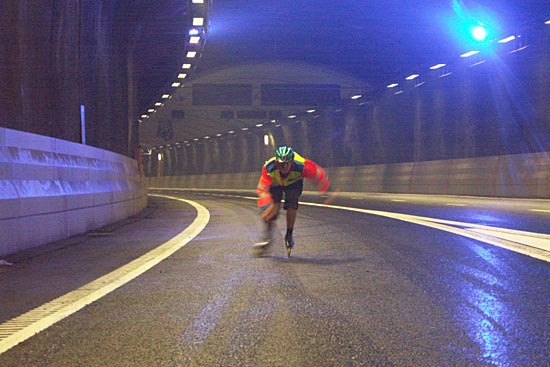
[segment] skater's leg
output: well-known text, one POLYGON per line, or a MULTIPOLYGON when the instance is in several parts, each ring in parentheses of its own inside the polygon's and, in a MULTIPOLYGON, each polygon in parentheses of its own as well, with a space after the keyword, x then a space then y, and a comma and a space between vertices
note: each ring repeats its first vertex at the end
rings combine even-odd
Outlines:
POLYGON ((290 209, 287 209, 286 217, 286 221, 287 233, 288 234, 290 230, 290 234, 292 237, 292 230, 293 230, 297 215, 297 209, 292 208, 288 208, 290 209))
POLYGON ((261 240, 254 245, 254 254, 259 257, 265 254, 265 253, 271 245, 273 241, 273 232, 275 224, 280 208, 280 203, 272 204, 271 208, 265 210, 271 210, 273 215, 269 215, 269 220, 262 212, 262 236, 261 240))
POLYGON ((285 200, 284 209, 286 209, 286 219, 287 231, 285 237, 285 244, 290 256, 290 251, 294 246, 293 234, 293 230, 295 225, 299 203, 299 199, 301 195, 303 188, 303 181, 299 181, 291 186, 286 187, 285 196, 285 200))
POLYGON ((293 208, 289 208, 287 211, 286 220, 287 229, 293 229, 296 219, 297 213, 297 209, 293 208))

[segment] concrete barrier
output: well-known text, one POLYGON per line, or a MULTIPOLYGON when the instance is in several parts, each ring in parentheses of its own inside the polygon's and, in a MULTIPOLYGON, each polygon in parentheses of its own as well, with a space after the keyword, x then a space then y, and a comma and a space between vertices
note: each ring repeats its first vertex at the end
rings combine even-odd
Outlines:
MULTIPOLYGON (((468 196, 520 198, 539 199, 550 199, 550 152, 535 153, 420 162, 331 168, 326 169, 333 183, 333 187, 343 192, 401 193, 412 194, 459 195, 468 196)), ((199 175, 163 177, 147 177, 147 187, 170 187, 204 189, 223 189, 250 190, 255 188, 260 174, 260 166, 257 171, 248 173, 199 175)), ((310 185, 307 189, 313 189, 310 185)))
POLYGON ((130 158, 111 152, 92 147, 61 140, 8 129, 0 128, 0 256, 48 243, 92 230, 136 214, 144 208, 147 202, 145 182, 138 166, 138 162, 130 158))

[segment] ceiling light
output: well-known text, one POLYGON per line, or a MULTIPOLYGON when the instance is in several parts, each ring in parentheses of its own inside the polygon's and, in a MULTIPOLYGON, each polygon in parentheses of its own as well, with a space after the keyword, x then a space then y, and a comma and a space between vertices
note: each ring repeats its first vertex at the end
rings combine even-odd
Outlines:
POLYGON ((191 68, 191 64, 187 63, 185 63, 182 65, 182 69, 189 69, 191 68))
POLYGON ((465 58, 475 55, 479 53, 479 51, 473 50, 475 51, 470 51, 460 55, 461 58, 465 58))
POLYGON ((417 74, 412 74, 410 75, 404 79, 408 80, 413 80, 419 77, 419 75, 417 74))
POLYGON ((486 62, 485 60, 481 60, 479 61, 474 63, 469 66, 472 67, 482 64, 486 62))
POLYGON ((197 53, 196 51, 189 51, 188 53, 187 51, 186 57, 188 58, 192 58, 196 57, 197 53))
POLYGON ((192 0, 192 3, 195 4, 203 4, 204 2, 204 0, 192 0))
POLYGON ((310 109, 305 112, 309 113, 313 113, 317 111, 314 109, 310 109))
POLYGON ((482 25, 478 25, 473 28, 471 32, 474 39, 478 41, 482 41, 486 39, 487 35, 487 31, 482 25))
POLYGON ((147 112, 151 113, 155 112, 155 109, 148 109, 147 112))
POLYGON ((550 25, 550 20, 547 20, 545 23, 545 24, 550 25))
POLYGON ((287 116, 289 119, 293 119, 297 117, 296 115, 291 115, 287 116))
POLYGON ((194 28, 193 28, 189 30, 188 34, 191 36, 196 36, 200 34, 200 31, 198 29, 194 28))
POLYGON ((155 106, 158 107, 162 106, 162 103, 161 102, 157 102, 156 101, 155 106))
POLYGON ((530 46, 526 45, 521 47, 520 47, 509 52, 510 54, 521 51, 527 48, 528 47, 530 46))
POLYGON ((177 82, 173 82, 171 86, 175 88, 179 87, 181 84, 182 83, 177 82))
POLYGON ((144 119, 149 118, 149 116, 145 114, 142 114, 140 117, 144 119))
POLYGON ((513 35, 508 37, 507 37, 498 41, 498 43, 507 43, 516 39, 517 38, 513 35))
POLYGON ((358 99, 362 97, 362 95, 358 94, 359 95, 355 95, 350 98, 353 100, 354 100, 358 99))
POLYGON ((169 94, 163 94, 162 97, 163 99, 167 99, 171 97, 170 96, 169 94))
POLYGON ((443 63, 439 63, 441 64, 437 64, 430 67, 431 70, 435 70, 443 67, 447 65, 443 63))
POLYGON ((182 79, 186 78, 187 74, 183 73, 179 73, 181 74, 178 74, 178 78, 181 79, 182 79))
POLYGON ((200 36, 191 36, 189 42, 192 44, 198 44, 200 40, 200 36))
POLYGON ((398 86, 400 84, 396 83, 392 83, 392 84, 387 85, 387 88, 393 88, 398 86))
POLYGON ((204 18, 200 17, 194 17, 192 22, 193 26, 203 26, 204 24, 204 18))

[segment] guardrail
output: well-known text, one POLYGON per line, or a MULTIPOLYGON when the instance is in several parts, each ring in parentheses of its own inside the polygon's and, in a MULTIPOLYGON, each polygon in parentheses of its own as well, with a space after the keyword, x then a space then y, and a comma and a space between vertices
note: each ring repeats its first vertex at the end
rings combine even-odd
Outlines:
POLYGON ((90 231, 136 214, 146 206, 147 200, 145 182, 137 161, 115 153, 88 146, 62 140, 8 129, 0 128, 0 257, 5 255, 90 231))
MULTIPOLYGON (((455 195, 489 197, 525 198, 534 199, 550 199, 550 152, 446 160, 347 167, 326 168, 334 187, 343 192, 401 193, 416 194, 455 195)), ((256 172, 246 173, 151 177, 146 179, 148 187, 167 187, 246 190, 256 188, 260 173, 260 166, 256 172)))

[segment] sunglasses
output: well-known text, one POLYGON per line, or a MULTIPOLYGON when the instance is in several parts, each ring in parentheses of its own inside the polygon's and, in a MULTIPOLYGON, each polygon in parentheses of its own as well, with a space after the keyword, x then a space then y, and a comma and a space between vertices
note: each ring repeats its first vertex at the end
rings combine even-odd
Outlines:
POLYGON ((278 161, 278 163, 280 166, 284 166, 285 167, 291 164, 293 162, 287 161, 278 161))

